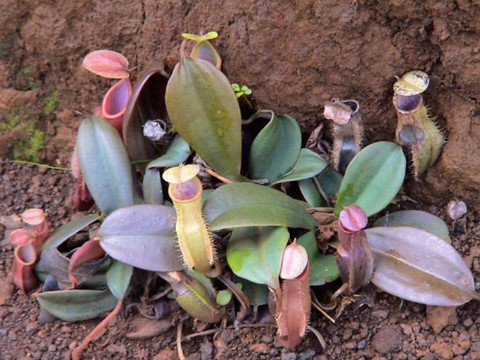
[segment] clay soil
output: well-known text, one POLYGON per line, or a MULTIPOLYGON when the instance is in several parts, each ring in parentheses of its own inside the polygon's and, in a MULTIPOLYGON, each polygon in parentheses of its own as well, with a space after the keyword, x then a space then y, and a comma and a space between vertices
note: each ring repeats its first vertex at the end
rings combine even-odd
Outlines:
MULTIPOLYGON (((367 286, 336 320, 335 325, 314 310, 310 325, 321 332, 326 342, 326 349, 322 349, 316 337, 309 331, 301 344, 295 351, 282 348, 276 339, 276 330, 271 318, 263 311, 256 322, 249 319, 244 323, 235 325, 231 317, 227 324, 206 326, 186 319, 183 326, 184 349, 187 359, 282 359, 286 360, 327 359, 480 359, 480 309, 475 301, 455 309, 429 307, 403 301, 367 286)), ((0 244, 0 359, 69 359, 73 350, 100 320, 94 320, 76 323, 66 323, 58 320, 42 325, 36 300, 12 288, 6 280, 12 258, 12 248, 5 236, 0 244)), ((154 315, 150 308, 141 305, 142 290, 132 292, 119 316, 84 354, 84 359, 177 359, 176 347, 177 325, 186 315, 170 301, 163 302, 171 307, 171 320, 148 320, 141 314, 154 315), (160 334, 144 340, 129 339, 125 336, 135 330, 147 333, 153 329, 160 334)), ((72 213, 71 191, 73 184, 70 173, 4 161, 0 166, 0 197, 1 233, 5 235, 16 225, 15 217, 28 207, 44 207, 53 229, 79 214, 72 213)), ((449 224, 454 235, 453 244, 472 268, 476 277, 480 277, 480 266, 478 261, 480 228, 477 214, 470 212, 465 219, 449 224)), ((404 197, 397 205, 392 205, 390 211, 400 208, 423 209, 445 218, 445 210, 432 207, 424 207, 404 197)), ((160 283, 156 288, 150 288, 151 293, 160 293, 166 286, 160 283)))
MULTIPOLYGON (((480 205, 480 99, 480 21, 480 7, 468 0, 448 1, 329 1, 141 0, 117 0, 109 2, 98 0, 0 0, 0 123, 21 115, 22 122, 14 129, 0 130, 0 256, 0 359, 66 359, 99 320, 74 323, 56 321, 42 324, 36 300, 12 288, 6 280, 11 265, 13 249, 5 235, 17 225, 15 218, 29 207, 45 208, 52 230, 81 214, 73 213, 73 180, 68 172, 15 163, 9 160, 19 144, 27 142, 31 125, 44 133, 46 144, 38 154, 40 162, 68 167, 76 129, 81 121, 78 111, 90 115, 111 83, 87 73, 80 68, 81 59, 90 51, 106 48, 122 52, 131 62, 134 82, 148 68, 162 64, 169 70, 177 61, 181 32, 198 33, 217 29, 221 36, 215 43, 223 59, 223 69, 231 81, 250 86, 260 107, 293 115, 299 122, 306 137, 322 120, 322 105, 333 97, 358 99, 363 109, 368 141, 393 140, 396 118, 391 103, 391 88, 396 76, 414 69, 428 71, 432 82, 424 97, 448 140, 438 161, 420 182, 408 181, 401 195, 389 209, 421 209, 445 218, 451 229, 453 244, 471 268, 476 279, 480 279, 480 205), (464 200, 469 208, 466 218, 454 223, 446 217, 445 204, 454 197, 464 200)), ((186 319, 183 324, 183 347, 187 359, 282 359, 286 360, 327 359, 480 359, 480 312, 478 303, 470 302, 456 309, 434 308, 403 301, 367 286, 333 323, 314 310, 310 324, 325 337, 326 349, 322 348, 312 332, 307 333, 301 345, 294 351, 282 348, 276 339, 276 328, 264 310, 258 320, 235 325, 231 319, 224 324, 208 326, 186 319)), ((172 322, 164 319, 147 319, 141 314, 153 316, 155 312, 141 301, 144 294, 136 288, 128 299, 121 313, 84 353, 84 359, 176 359, 177 326, 186 315, 169 301, 172 322), (126 338, 135 328, 145 332, 155 330, 161 334, 143 340, 126 338)), ((148 297, 164 290, 166 286, 160 282, 149 288, 148 297)))

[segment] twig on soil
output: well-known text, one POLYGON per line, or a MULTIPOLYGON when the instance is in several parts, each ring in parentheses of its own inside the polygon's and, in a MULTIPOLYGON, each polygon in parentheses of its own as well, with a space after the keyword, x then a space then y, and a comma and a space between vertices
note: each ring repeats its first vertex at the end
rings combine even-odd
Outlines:
POLYGON ((89 344, 92 340, 101 330, 105 328, 110 321, 120 312, 123 303, 123 299, 119 299, 115 307, 110 314, 109 314, 91 331, 77 348, 73 351, 72 356, 72 360, 79 360, 82 352, 89 344))
POLYGON ((326 343, 323 337, 318 330, 317 330, 309 325, 307 325, 307 329, 309 329, 317 338, 323 349, 326 349, 326 343))
POLYGON ((177 345, 177 349, 178 355, 180 360, 184 360, 186 359, 182 348, 182 336, 183 320, 181 320, 178 325, 177 328, 177 337, 176 341, 177 345))

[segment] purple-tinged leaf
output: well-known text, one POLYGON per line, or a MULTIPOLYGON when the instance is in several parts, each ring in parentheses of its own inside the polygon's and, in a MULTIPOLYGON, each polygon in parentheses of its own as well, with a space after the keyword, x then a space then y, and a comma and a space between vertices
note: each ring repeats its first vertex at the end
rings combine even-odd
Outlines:
POLYGON ((480 300, 480 295, 476 293, 473 276, 461 257, 452 246, 440 238, 426 231, 411 227, 379 227, 366 230, 369 244, 375 259, 375 269, 371 282, 384 291, 407 300, 429 305, 446 306, 457 306, 474 299, 480 300))
POLYGON ((425 230, 441 238, 450 244, 451 241, 447 224, 440 218, 424 211, 414 210, 404 210, 390 213, 376 220, 372 226, 377 227, 383 226, 386 227, 394 227, 407 226, 425 230))
POLYGON ((119 209, 109 215, 102 224, 98 232, 101 247, 113 258, 120 261, 145 270, 165 272, 183 270, 183 265, 180 259, 175 238, 175 210, 171 207, 156 205, 135 205, 119 209))
POLYGON ((100 210, 108 215, 111 212, 121 207, 132 205, 138 201, 138 196, 136 192, 132 175, 132 170, 126 149, 120 136, 113 126, 103 119, 96 117, 92 117, 84 119, 79 128, 77 138, 77 155, 81 170, 89 190, 100 210))

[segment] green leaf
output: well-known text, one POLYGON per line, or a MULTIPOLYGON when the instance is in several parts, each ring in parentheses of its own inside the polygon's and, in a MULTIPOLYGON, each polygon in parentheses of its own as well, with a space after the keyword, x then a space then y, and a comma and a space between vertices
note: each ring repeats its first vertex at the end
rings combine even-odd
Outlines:
POLYGON ((338 193, 341 183, 343 179, 342 175, 338 172, 331 166, 327 166, 324 171, 322 171, 319 175, 315 176, 319 183, 324 194, 328 196, 332 196, 338 193))
POLYGON ((117 261, 113 261, 113 262, 106 274, 108 288, 117 299, 123 299, 129 286, 130 282, 133 272, 133 266, 117 261))
POLYGON ((96 117, 92 117, 84 120, 80 126, 77 137, 77 154, 81 170, 87 185, 97 205, 103 213, 108 214, 121 207, 132 205, 136 202, 136 195, 133 182, 132 171, 129 161, 128 155, 120 136, 113 126, 103 119, 96 117))
POLYGON ((218 173, 232 180, 241 180, 240 174, 241 160, 241 115, 238 102, 228 80, 223 73, 210 63, 200 59, 185 57, 177 64, 168 82, 165 99, 169 117, 175 129, 191 146, 202 158, 209 165, 218 173))
POLYGON ((147 168, 145 172, 142 184, 144 199, 145 204, 151 204, 162 205, 164 201, 162 183, 160 172, 158 168, 147 168))
POLYGON ((93 214, 91 215, 87 215, 67 223, 63 225, 54 232, 42 246, 42 250, 48 250, 46 249, 56 248, 59 246, 70 237, 101 218, 97 215, 93 214))
POLYGON ((245 279, 238 278, 242 286, 242 290, 249 300, 252 306, 257 306, 266 305, 268 302, 269 291, 267 285, 257 284, 252 282, 245 279))
POLYGON ((117 303, 117 298, 111 294, 108 290, 61 290, 41 293, 35 296, 42 307, 50 314, 62 320, 71 322, 91 319, 95 318, 102 313, 107 312, 113 309, 117 303))
POLYGON ((274 183, 292 170, 299 156, 301 145, 301 130, 296 120, 286 115, 276 116, 272 111, 266 110, 258 113, 257 117, 267 117, 271 119, 267 125, 262 129, 253 142, 250 153, 248 174, 251 179, 268 179, 269 183, 274 183))
POLYGON ((177 135, 171 143, 168 148, 165 154, 156 159, 152 161, 148 164, 147 169, 150 169, 155 167, 159 168, 176 166, 186 161, 189 156, 190 156, 191 152, 189 144, 180 136, 177 135))
POLYGON ((435 235, 449 243, 451 243, 448 226, 441 218, 426 212, 417 210, 404 210, 388 214, 376 220, 373 226, 376 227, 412 227, 424 230, 434 235, 435 235))
POLYGON ((135 205, 128 207, 122 208, 114 212, 107 217, 100 227, 98 234, 102 248, 114 259, 139 268, 152 271, 177 271, 182 270, 183 266, 179 258, 180 253, 177 249, 174 230, 175 222, 175 210, 170 207, 158 205, 135 205))
POLYGON ((300 150, 300 153, 298 159, 293 168, 291 172, 285 175, 275 182, 275 184, 286 182, 303 180, 311 178, 315 176, 321 172, 326 168, 328 164, 321 156, 314 152, 308 149, 304 148, 300 150))
POLYGON ((426 231, 411 227, 378 227, 366 230, 369 245, 372 250, 375 260, 375 269, 371 282, 384 291, 407 300, 429 305, 444 306, 458 306, 473 299, 480 300, 480 295, 475 292, 475 286, 473 276, 461 257, 452 246, 442 239, 426 231))
POLYGON ((313 180, 314 179, 307 179, 299 181, 299 188, 302 195, 310 207, 324 207, 328 205, 324 198, 320 194, 313 180))
POLYGON ((354 203, 362 207, 368 216, 372 215, 380 211, 384 208, 391 202, 398 192, 404 180, 406 164, 406 159, 400 146, 390 142, 378 142, 368 146, 358 153, 348 166, 339 190, 334 215, 338 216, 341 211, 344 207, 354 203))
POLYGON ((338 269, 336 261, 336 256, 332 255, 324 255, 319 252, 314 232, 308 232, 297 239, 297 243, 305 248, 307 252, 310 266, 310 285, 315 286, 324 285, 325 283, 333 281, 340 277, 339 269, 338 269))
POLYGON ((281 192, 264 186, 250 183, 233 183, 222 186, 214 191, 209 197, 205 203, 204 208, 204 214, 212 230, 251 226, 285 226, 285 227, 313 229, 316 223, 312 216, 306 211, 307 204, 293 199, 281 192))
POLYGON ((275 289, 279 288, 279 274, 284 250, 290 236, 288 230, 282 227, 272 228, 268 227, 256 228, 249 227, 247 228, 233 229, 227 250, 227 261, 234 274, 257 284, 264 284, 275 289))

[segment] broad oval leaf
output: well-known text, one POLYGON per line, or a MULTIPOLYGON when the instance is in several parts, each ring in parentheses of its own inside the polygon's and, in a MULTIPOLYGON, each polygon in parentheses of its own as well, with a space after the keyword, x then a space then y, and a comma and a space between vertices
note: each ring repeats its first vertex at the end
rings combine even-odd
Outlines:
POLYGON ((406 165, 406 160, 401 147, 393 143, 384 141, 371 144, 358 153, 348 166, 339 190, 334 215, 338 216, 341 210, 345 207, 353 203, 361 206, 368 216, 375 214, 387 206, 397 194, 404 180, 406 165))
MULTIPOLYGON (((153 142, 145 137, 143 133, 143 127, 148 120, 167 120, 168 118, 164 97, 169 76, 162 68, 155 68, 145 72, 135 86, 124 116, 123 129, 123 137, 129 154, 132 161, 143 161, 147 159, 152 159, 160 155, 159 151, 153 142)), ((138 166, 143 171, 145 166, 138 166)))
POLYGON ((250 183, 233 183, 222 186, 214 191, 209 197, 205 203, 203 210, 207 221, 210 225, 211 230, 251 226, 282 226, 296 228, 314 229, 316 223, 312 216, 306 211, 306 203, 293 199, 281 192, 264 186, 250 183))
POLYGON ((218 173, 232 180, 240 180, 241 152, 241 115, 238 102, 228 80, 223 73, 210 63, 201 59, 185 57, 176 66, 168 82, 165 99, 169 117, 174 128, 191 146, 202 158, 209 165, 218 173))
POLYGON ((54 232, 42 246, 42 250, 56 248, 69 238, 78 232, 101 218, 96 213, 91 215, 87 215, 78 219, 74 220, 63 225, 54 232))
POLYGON ((283 254, 290 235, 287 229, 283 227, 272 228, 268 227, 259 228, 251 227, 233 229, 229 242, 226 255, 228 264, 234 273, 238 276, 258 284, 264 284, 275 289, 279 288, 279 276, 283 254))
POLYGON ((339 269, 338 268, 335 255, 324 255, 319 252, 314 232, 308 232, 297 239, 297 243, 305 248, 308 255, 310 267, 310 286, 316 286, 323 285, 328 282, 334 281, 340 277, 339 269))
POLYGON ((328 164, 321 156, 314 152, 308 149, 304 148, 300 150, 300 153, 298 159, 295 164, 291 172, 280 178, 279 180, 275 181, 275 184, 280 183, 294 181, 298 181, 311 178, 317 175, 321 172, 326 168, 328 164))
POLYGON ((107 312, 113 309, 117 303, 117 298, 111 294, 108 290, 62 290, 60 291, 51 291, 38 294, 36 298, 42 307, 50 314, 62 320, 71 322, 92 319, 97 317, 102 313, 107 312))
POLYGON ((129 78, 128 66, 129 66, 128 60, 121 54, 117 52, 109 50, 98 50, 87 54, 83 60, 82 65, 85 69, 97 75, 107 78, 118 79, 129 78))
POLYGON ((133 272, 133 266, 123 263, 119 261, 114 261, 106 274, 107 284, 109 289, 114 296, 118 299, 123 299, 127 291, 133 272))
POLYGON ((145 204, 126 207, 119 209, 108 216, 100 227, 98 234, 102 248, 113 258, 120 261, 138 268, 153 271, 178 271, 184 269, 180 258, 174 230, 175 222, 175 210, 170 207, 159 205, 149 205, 145 204))
POLYGON ((301 130, 296 120, 286 115, 276 116, 272 111, 267 110, 259 112, 257 116, 268 116, 270 119, 269 123, 262 129, 253 142, 250 152, 248 174, 251 179, 268 179, 269 183, 274 183, 280 179, 292 170, 299 157, 301 146, 301 130))
POLYGON ((77 140, 77 155, 81 170, 91 194, 100 210, 108 215, 111 212, 121 207, 132 205, 136 202, 136 195, 133 182, 132 171, 129 161, 128 155, 122 140, 115 128, 106 121, 97 117, 92 117, 86 119, 82 122, 78 131, 77 140))
POLYGON ((390 213, 376 220, 373 225, 375 227, 412 227, 425 230, 439 237, 449 243, 451 243, 448 226, 441 218, 427 212, 418 210, 404 210, 390 213))
POLYGON ((147 168, 150 169, 154 167, 171 167, 176 166, 186 161, 189 156, 190 156, 191 152, 189 144, 180 136, 178 134, 171 143, 168 148, 165 154, 156 159, 152 161, 148 164, 147 168))
POLYGON ((407 300, 428 305, 445 306, 458 306, 473 299, 480 299, 480 295, 476 294, 473 276, 461 257, 452 246, 440 238, 426 231, 411 227, 379 227, 366 230, 368 243, 372 250, 376 262, 372 283, 384 291, 407 300))

